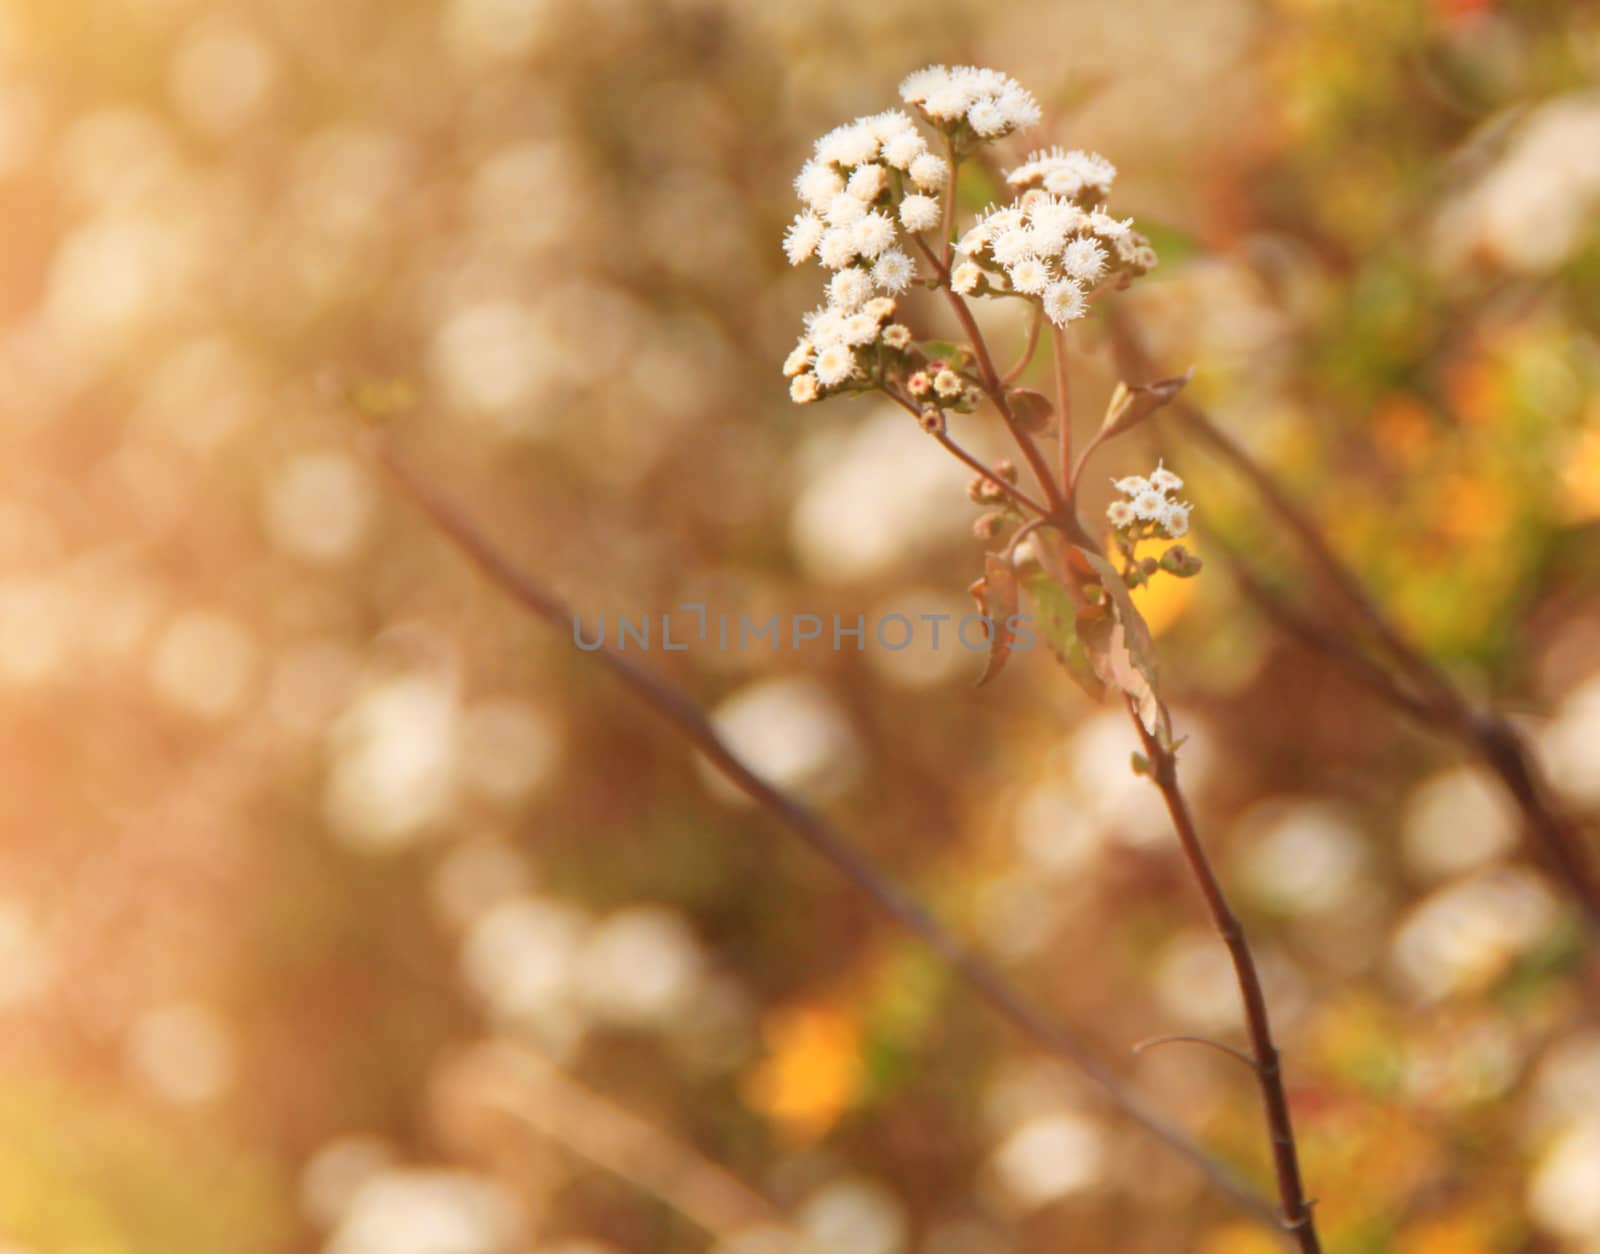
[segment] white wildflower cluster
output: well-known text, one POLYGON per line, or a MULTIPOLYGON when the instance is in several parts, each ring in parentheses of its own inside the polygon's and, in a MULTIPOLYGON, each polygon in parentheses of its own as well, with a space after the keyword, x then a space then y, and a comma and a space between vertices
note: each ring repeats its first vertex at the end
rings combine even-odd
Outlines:
POLYGON ((892 353, 904 352, 911 344, 910 329, 892 321, 896 301, 886 296, 870 297, 871 286, 860 270, 845 270, 836 275, 830 286, 830 302, 804 316, 805 331, 784 363, 784 375, 791 380, 791 400, 803 404, 818 400, 828 389, 837 389, 865 379, 858 351, 880 345, 892 353))
POLYGON ((910 342, 910 333, 904 328, 879 336, 895 304, 876 293, 901 294, 916 278, 916 266, 901 244, 906 236, 938 227, 944 213, 939 195, 949 174, 948 162, 931 152, 914 122, 901 110, 891 110, 835 128, 816 142, 813 154, 794 182, 804 207, 788 228, 783 246, 791 266, 815 258, 832 273, 827 289, 827 304, 806 317, 806 332, 785 365, 793 399, 802 404, 864 376, 861 350, 881 341, 897 351, 910 342))
POLYGON ((938 64, 914 72, 903 81, 900 88, 902 99, 919 109, 930 122, 951 132, 964 125, 983 140, 997 139, 1038 123, 1042 114, 1034 97, 1011 77, 995 70, 966 66, 950 68, 938 64))
POLYGON ((956 246, 966 260, 952 270, 951 285, 958 293, 971 294, 984 290, 1014 293, 1039 300, 1047 317, 1058 327, 1085 315, 1090 292, 1104 280, 1124 281, 1153 267, 1156 258, 1146 239, 1132 228, 1131 220, 1114 219, 1102 207, 1088 208, 1076 198, 1108 188, 1115 175, 1109 163, 1091 153, 1039 153, 1008 176, 1008 182, 1027 188, 1016 203, 985 212, 956 246), (1048 190, 1050 180, 1072 192, 1048 190))
POLYGON ((1144 529, 1141 524, 1158 529, 1169 538, 1178 539, 1188 533, 1191 503, 1178 501, 1171 496, 1183 487, 1183 479, 1159 463, 1150 476, 1132 476, 1113 481, 1113 485, 1124 497, 1112 502, 1107 511, 1108 519, 1117 530, 1144 529))
POLYGON ((1086 205, 1102 203, 1109 193, 1117 172, 1112 163, 1098 154, 1079 150, 1067 151, 1057 147, 1030 153, 1025 163, 1009 172, 1006 179, 1008 185, 1020 192, 1038 188, 1052 195, 1065 197, 1086 205))

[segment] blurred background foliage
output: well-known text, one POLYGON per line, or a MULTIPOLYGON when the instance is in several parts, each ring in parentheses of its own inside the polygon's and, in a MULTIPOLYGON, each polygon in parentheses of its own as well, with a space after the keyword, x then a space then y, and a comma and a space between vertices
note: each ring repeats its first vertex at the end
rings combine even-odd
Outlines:
MULTIPOLYGON (((463 492, 495 535, 596 619, 704 603, 713 615, 957 613, 980 564, 963 479, 903 414, 862 402, 796 409, 777 373, 816 281, 781 264, 790 181, 816 133, 890 103, 902 74, 929 61, 988 63, 1019 77, 1047 108, 1034 142, 1100 148, 1121 168, 1118 202, 1159 245, 1163 266, 1118 300, 1234 436, 1272 464, 1405 627, 1464 682, 1523 719, 1567 805, 1600 810, 1600 9, 1576 0, 1221 0, 1094 2, 613 0, 4 0, 0 18, 0 744, 0 1240, 6 1253, 635 1254, 789 1249, 784 1223, 838 1254, 993 1254, 1064 1249, 1249 1254, 1275 1247, 1066 1075, 1035 1056, 760 814, 737 803, 564 639, 521 619, 396 501, 362 454, 346 393, 377 394, 415 462, 463 492)), ((1205 578, 1147 589, 1202 819, 1265 960, 1321 1225, 1340 1254, 1600 1250, 1600 1054, 1595 965, 1568 905, 1522 854, 1513 813, 1477 768, 1395 718, 1259 619, 1214 561, 1205 578)), ((1158 1032, 1238 1033, 1237 995, 1116 709, 1092 709, 1041 649, 979 694, 973 654, 914 648, 651 651, 648 662, 716 709, 731 738, 779 781, 809 794, 1223 1155, 1267 1178, 1253 1087, 1226 1057, 1180 1046, 1129 1054, 1158 1032)), ((1159 452, 1189 480, 1201 527, 1298 587, 1292 551, 1235 479, 1160 425, 1104 454, 1107 472, 1142 472, 1159 452)), ((1075 333, 1074 389, 1085 424, 1115 382, 1102 326, 1075 333)), ((919 335, 949 333, 933 304, 910 304, 919 335)), ((961 437, 999 448, 978 416, 961 437)))

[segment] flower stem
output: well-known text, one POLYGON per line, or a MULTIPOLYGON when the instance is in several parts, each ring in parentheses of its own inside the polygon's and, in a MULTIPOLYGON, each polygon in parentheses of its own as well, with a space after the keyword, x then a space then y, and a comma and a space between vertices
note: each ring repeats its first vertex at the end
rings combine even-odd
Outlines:
MULTIPOLYGON (((1311 1202, 1305 1193, 1289 1105, 1283 1082, 1279 1053, 1272 1035, 1267 1005, 1255 960, 1238 917, 1232 909, 1197 832, 1190 809, 1178 782, 1176 754, 1167 737, 1147 730, 1132 700, 1127 705, 1149 763, 1149 774, 1162 795, 1181 846, 1215 926, 1230 955, 1241 994, 1251 1051, 1270 1139, 1285 1232, 1291 1234, 1302 1254, 1321 1254, 1311 1202)), ((1169 725, 1163 709, 1161 724, 1169 725)))

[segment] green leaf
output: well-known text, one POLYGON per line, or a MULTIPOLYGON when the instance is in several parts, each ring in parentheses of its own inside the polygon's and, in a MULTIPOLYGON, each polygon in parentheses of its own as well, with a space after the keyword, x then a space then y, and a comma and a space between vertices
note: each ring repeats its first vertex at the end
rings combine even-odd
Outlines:
POLYGON ((1080 639, 1076 620, 1077 610, 1065 588, 1044 571, 1035 571, 1023 583, 1030 603, 1032 626, 1079 686, 1096 702, 1104 698, 1105 688, 1095 671, 1086 648, 1080 639))

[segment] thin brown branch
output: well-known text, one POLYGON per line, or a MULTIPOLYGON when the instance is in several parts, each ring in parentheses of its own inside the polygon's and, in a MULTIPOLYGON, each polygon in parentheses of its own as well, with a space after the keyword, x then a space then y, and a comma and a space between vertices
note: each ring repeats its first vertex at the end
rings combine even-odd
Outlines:
MULTIPOLYGON (((1004 974, 957 937, 913 895, 882 873, 842 832, 802 802, 762 778, 725 744, 706 714, 690 697, 607 643, 585 654, 612 674, 633 696, 671 726, 701 757, 847 879, 897 925, 918 938, 982 1000, 1040 1048, 1077 1069, 1109 1103, 1195 1167, 1218 1189, 1254 1218, 1276 1225, 1273 1208, 1183 1131, 1150 1106, 1089 1045, 1034 1004, 1004 974)), ((560 630, 570 630, 573 612, 562 600, 520 569, 437 484, 436 476, 423 474, 408 464, 382 436, 375 436, 372 450, 399 489, 477 569, 526 611, 560 630)))
MULTIPOLYGON (((1012 484, 996 470, 988 466, 960 445, 942 429, 929 432, 937 442, 960 461, 994 483, 1009 498, 1027 511, 1039 516, 1047 516, 1049 511, 1019 488, 1012 484)), ((920 420, 923 412, 912 400, 891 388, 884 388, 887 396, 920 420)))
POLYGON ((1036 351, 1040 338, 1043 320, 1042 308, 1033 306, 1027 336, 1023 350, 1018 360, 1005 374, 1002 381, 1008 387, 1016 382, 1023 374, 1031 363, 1036 351))
POLYGON ((1353 681, 1425 726, 1436 726, 1441 713, 1408 689, 1388 671, 1351 643, 1271 591, 1241 557, 1212 535, 1211 543, 1225 558, 1240 590, 1257 609, 1287 634, 1338 664, 1353 681))
MULTIPOLYGON (((1290 1109, 1283 1083, 1279 1053, 1272 1035, 1268 1008, 1254 957, 1239 919, 1233 911, 1201 841, 1178 779, 1176 754, 1165 737, 1148 731, 1131 698, 1126 705, 1143 745, 1151 777, 1161 793, 1183 851, 1219 935, 1229 951, 1240 990, 1255 1071, 1269 1133, 1281 1207, 1283 1228, 1292 1234, 1301 1254, 1319 1254, 1321 1248, 1309 1202, 1304 1187, 1290 1109)), ((1163 710, 1163 726, 1168 722, 1163 710)))
POLYGON ((1247 1053, 1223 1042, 1202 1036, 1183 1034, 1167 1034, 1148 1038, 1134 1044, 1131 1050, 1136 1054, 1141 1054, 1152 1048, 1171 1043, 1188 1043, 1206 1046, 1223 1053, 1241 1062, 1254 1073, 1258 1070, 1255 1060, 1247 1053))

